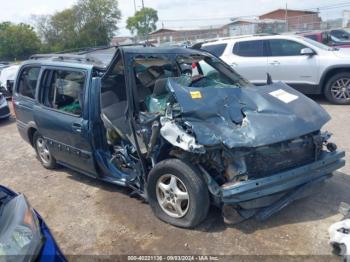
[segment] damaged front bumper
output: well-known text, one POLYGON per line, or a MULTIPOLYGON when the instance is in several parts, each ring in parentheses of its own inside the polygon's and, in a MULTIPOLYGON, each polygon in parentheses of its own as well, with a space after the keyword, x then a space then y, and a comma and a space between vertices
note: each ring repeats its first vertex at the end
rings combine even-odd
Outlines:
POLYGON ((345 165, 345 151, 327 152, 323 151, 318 160, 310 164, 299 167, 286 171, 266 177, 253 180, 249 180, 232 184, 225 184, 220 188, 221 192, 221 202, 225 205, 231 205, 237 208, 239 213, 246 218, 254 216, 261 220, 264 220, 284 207, 296 199, 300 198, 304 191, 316 183, 324 180, 329 177, 331 173, 345 165))

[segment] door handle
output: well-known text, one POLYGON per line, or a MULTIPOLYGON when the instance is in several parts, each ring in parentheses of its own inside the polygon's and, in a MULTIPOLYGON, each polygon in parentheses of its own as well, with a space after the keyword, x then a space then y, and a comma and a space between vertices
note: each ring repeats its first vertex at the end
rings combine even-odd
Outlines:
POLYGON ((82 131, 82 125, 78 123, 73 123, 72 126, 73 131, 78 132, 76 133, 81 133, 82 131))
POLYGON ((280 65, 280 62, 278 61, 274 61, 269 63, 272 65, 280 65))
POLYGON ((238 66, 238 64, 234 62, 230 64, 232 68, 233 67, 238 66))

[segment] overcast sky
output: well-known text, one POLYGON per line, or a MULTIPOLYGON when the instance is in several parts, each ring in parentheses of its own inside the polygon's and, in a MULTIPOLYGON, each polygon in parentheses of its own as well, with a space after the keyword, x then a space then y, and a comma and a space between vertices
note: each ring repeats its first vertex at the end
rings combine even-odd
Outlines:
MULTIPOLYGON (((229 17, 253 16, 279 8, 284 8, 287 2, 289 9, 315 9, 321 7, 320 11, 323 18, 330 18, 341 17, 341 14, 344 9, 350 9, 350 2, 346 5, 338 5, 338 8, 334 8, 334 5, 346 3, 346 0, 309 0, 305 1, 295 0, 217 0, 144 0, 146 6, 154 8, 158 11, 160 21, 159 26, 163 23, 164 27, 175 28, 181 28, 223 24, 229 22, 229 17)), ((69 7, 74 4, 77 0, 0 0, 0 21, 24 22, 31 23, 30 19, 31 15, 51 14, 69 7)), ((125 28, 125 21, 127 17, 133 15, 134 11, 134 0, 119 0, 119 6, 122 12, 123 18, 120 24, 120 29, 117 35, 127 35, 130 33, 125 28)), ((141 0, 135 0, 137 8, 141 8, 141 0)))

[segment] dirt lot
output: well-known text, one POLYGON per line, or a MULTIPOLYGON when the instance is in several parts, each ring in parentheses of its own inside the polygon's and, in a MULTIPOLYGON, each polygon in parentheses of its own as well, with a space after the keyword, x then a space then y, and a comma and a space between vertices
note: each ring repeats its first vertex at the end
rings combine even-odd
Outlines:
MULTIPOLYGON (((206 221, 195 230, 184 230, 165 224, 154 217, 148 205, 128 195, 128 190, 89 178, 64 168, 54 171, 45 170, 37 160, 33 149, 20 138, 16 128, 15 119, 0 122, 1 153, 0 166, 0 183, 26 195, 31 203, 43 217, 51 229, 59 245, 65 254, 103 254, 107 255, 118 254, 250 254, 266 255, 279 254, 299 255, 330 254, 331 250, 328 244, 327 227, 340 219, 341 215, 337 212, 340 201, 350 202, 350 154, 347 155, 347 165, 337 173, 320 189, 318 194, 295 202, 264 223, 249 220, 237 226, 226 226, 218 210, 213 207, 206 221)), ((325 127, 335 135, 333 139, 345 152, 350 152, 350 106, 335 106, 318 99, 331 115, 333 120, 325 127)))

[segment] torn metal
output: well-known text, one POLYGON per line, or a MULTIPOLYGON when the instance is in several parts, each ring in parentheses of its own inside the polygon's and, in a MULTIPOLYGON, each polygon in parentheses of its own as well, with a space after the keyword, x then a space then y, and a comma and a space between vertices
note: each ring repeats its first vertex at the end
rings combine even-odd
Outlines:
POLYGON ((169 79, 168 87, 175 97, 181 108, 181 118, 185 121, 189 122, 199 144, 206 146, 224 145, 228 148, 247 147, 257 147, 276 143, 292 139, 319 130, 330 118, 327 112, 313 101, 290 87, 282 83, 278 83, 267 86, 253 86, 242 88, 203 88, 185 87, 176 82, 175 80, 169 79), (283 101, 271 94, 277 90, 282 90, 291 96, 298 97, 291 103, 283 101), (200 99, 193 99, 190 92, 198 92, 202 95, 200 99))

